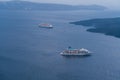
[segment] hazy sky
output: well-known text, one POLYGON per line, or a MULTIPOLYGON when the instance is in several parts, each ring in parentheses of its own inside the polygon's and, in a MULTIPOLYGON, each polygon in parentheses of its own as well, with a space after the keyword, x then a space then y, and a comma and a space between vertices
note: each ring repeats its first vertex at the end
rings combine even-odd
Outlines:
MULTIPOLYGON (((30 1, 44 3, 59 3, 66 4, 79 5, 81 4, 84 5, 96 4, 106 6, 112 9, 119 9, 120 7, 120 0, 27 0, 25 1, 30 1)), ((5 0, 0 0, 1 1, 7 1, 5 0)), ((16 0, 16 1, 17 1, 18 0, 16 0)))

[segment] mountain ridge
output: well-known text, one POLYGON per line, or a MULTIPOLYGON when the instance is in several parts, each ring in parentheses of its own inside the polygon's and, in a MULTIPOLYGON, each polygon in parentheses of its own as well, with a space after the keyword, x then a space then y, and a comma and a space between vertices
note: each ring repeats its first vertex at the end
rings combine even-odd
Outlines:
POLYGON ((3 10, 102 10, 106 9, 106 7, 98 5, 73 5, 75 6, 71 5, 60 4, 48 3, 38 3, 34 2, 22 1, 0 1, 0 9, 3 10))

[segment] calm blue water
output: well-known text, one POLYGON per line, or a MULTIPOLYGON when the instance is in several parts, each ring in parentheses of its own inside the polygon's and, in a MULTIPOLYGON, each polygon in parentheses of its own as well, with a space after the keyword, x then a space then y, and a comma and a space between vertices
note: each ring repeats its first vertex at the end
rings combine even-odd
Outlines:
POLYGON ((102 35, 104 34, 85 32, 86 28, 81 26, 69 24, 69 22, 74 21, 82 20, 86 19, 97 18, 112 17, 116 17, 120 16, 120 12, 104 11, 68 11, 51 12, 43 11, 45 12, 37 11, 0 11, 0 80, 120 80, 120 39, 110 36, 102 35), (62 50, 66 49, 68 46, 72 46, 74 48, 80 48, 84 47, 93 52, 92 56, 86 57, 64 57, 59 54, 62 50), (47 29, 39 28, 37 24, 47 22, 53 24, 55 28, 51 29, 47 29))

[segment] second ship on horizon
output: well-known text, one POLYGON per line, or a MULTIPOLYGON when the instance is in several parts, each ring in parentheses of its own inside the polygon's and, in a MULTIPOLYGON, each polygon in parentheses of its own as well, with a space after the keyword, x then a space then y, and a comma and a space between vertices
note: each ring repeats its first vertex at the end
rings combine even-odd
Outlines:
POLYGON ((53 25, 48 23, 42 23, 38 25, 40 28, 49 28, 49 29, 53 28, 53 25))

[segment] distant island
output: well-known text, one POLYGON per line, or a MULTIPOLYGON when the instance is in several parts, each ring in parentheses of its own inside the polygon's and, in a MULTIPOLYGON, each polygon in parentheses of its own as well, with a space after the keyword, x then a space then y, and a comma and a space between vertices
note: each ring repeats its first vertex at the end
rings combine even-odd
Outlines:
POLYGON ((118 18, 110 18, 96 19, 84 20, 82 21, 70 22, 71 24, 80 25, 88 27, 90 27, 90 28, 86 30, 88 31, 98 33, 105 33, 103 34, 114 36, 120 38, 120 17, 116 17, 118 18))
POLYGON ((0 1, 0 10, 102 10, 106 9, 106 7, 98 5, 81 5, 77 6, 69 5, 59 4, 45 3, 37 3, 33 2, 23 1, 19 0, 21 1, 17 0, 19 1, 0 1))

